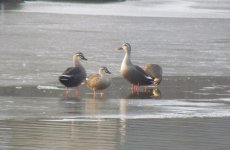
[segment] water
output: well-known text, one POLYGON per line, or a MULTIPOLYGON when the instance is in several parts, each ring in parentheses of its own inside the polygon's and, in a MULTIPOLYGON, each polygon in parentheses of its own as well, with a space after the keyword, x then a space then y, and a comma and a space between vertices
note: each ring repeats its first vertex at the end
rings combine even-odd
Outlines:
POLYGON ((0 27, 0 118, 0 149, 56 149, 173 149, 177 150, 188 149, 221 149, 228 150, 230 146, 229 142, 230 92, 230 62, 229 58, 230 38, 229 2, 225 0, 217 1, 204 1, 190 0, 186 1, 174 0, 161 1, 153 0, 144 0, 138 1, 128 0, 123 2, 101 3, 85 3, 37 1, 26 1, 22 3, 6 4, 1 4, 0 27), (83 63, 89 74, 96 71, 101 64, 107 66, 112 73, 112 83, 102 98, 98 93, 94 99, 92 93, 84 84, 79 88, 79 96, 75 97, 75 91, 71 88, 69 98, 65 97, 65 89, 57 80, 58 76, 72 63, 71 56, 77 51, 82 51, 89 60, 83 63), (141 66, 146 62, 160 64, 163 69, 164 77, 161 85, 153 93, 152 89, 146 93, 142 89, 139 95, 131 93, 130 84, 120 78, 119 68, 124 54, 116 49, 125 41, 132 45, 132 62, 141 66))

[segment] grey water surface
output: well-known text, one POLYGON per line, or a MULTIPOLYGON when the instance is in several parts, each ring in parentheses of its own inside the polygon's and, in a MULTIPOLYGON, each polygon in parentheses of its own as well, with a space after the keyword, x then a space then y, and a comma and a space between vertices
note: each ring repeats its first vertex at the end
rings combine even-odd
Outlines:
POLYGON ((35 150, 90 149, 106 150, 113 149, 130 149, 134 150, 145 149, 178 150, 230 150, 230 126, 230 27, 230 4, 227 0, 215 1, 207 0, 203 1, 191 0, 166 0, 162 1, 156 0, 127 0, 118 2, 100 3, 93 3, 50 1, 21 1, 17 3, 1 3, 0 18, 0 150, 20 150, 31 149, 35 150), (83 52, 88 61, 82 63, 89 74, 97 71, 100 66, 107 66, 112 73, 112 83, 102 97, 98 92, 95 98, 92 93, 84 84, 79 87, 79 96, 75 97, 75 89, 70 89, 69 97, 65 97, 65 88, 57 80, 59 75, 68 67, 72 65, 72 54, 79 51, 83 52), (163 67, 163 79, 161 85, 157 88, 149 87, 148 91, 144 93, 144 88, 140 87, 140 93, 132 93, 130 84, 120 77, 119 69, 124 53, 116 49, 124 42, 129 42, 132 46, 132 63, 142 66, 146 63, 157 63, 163 67))

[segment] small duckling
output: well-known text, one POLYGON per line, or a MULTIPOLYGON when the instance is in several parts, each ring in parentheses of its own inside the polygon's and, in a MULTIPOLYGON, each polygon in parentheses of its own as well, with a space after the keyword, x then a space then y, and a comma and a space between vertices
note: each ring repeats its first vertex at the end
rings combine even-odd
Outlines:
MULTIPOLYGON (((94 98, 95 97, 97 89, 98 90, 103 90, 110 86, 111 82, 111 78, 106 74, 111 74, 111 73, 106 67, 102 66, 101 68, 100 66, 98 73, 96 73, 89 75, 88 79, 86 80, 86 84, 89 88, 93 90, 94 94, 94 98)), ((101 92, 101 97, 103 94, 103 92, 101 92)))

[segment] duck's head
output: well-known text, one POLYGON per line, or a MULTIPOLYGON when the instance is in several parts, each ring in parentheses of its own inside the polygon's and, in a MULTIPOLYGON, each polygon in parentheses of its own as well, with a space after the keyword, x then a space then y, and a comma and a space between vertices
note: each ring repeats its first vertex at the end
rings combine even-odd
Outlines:
POLYGON ((88 60, 84 57, 83 53, 79 52, 75 53, 73 56, 73 60, 78 60, 76 61, 83 60, 88 60))
POLYGON ((103 74, 108 73, 106 74, 111 74, 111 72, 107 69, 108 68, 103 66, 99 68, 99 74, 103 74))
POLYGON ((131 45, 129 43, 125 43, 119 48, 117 49, 119 50, 123 50, 127 53, 130 53, 131 51, 131 45))

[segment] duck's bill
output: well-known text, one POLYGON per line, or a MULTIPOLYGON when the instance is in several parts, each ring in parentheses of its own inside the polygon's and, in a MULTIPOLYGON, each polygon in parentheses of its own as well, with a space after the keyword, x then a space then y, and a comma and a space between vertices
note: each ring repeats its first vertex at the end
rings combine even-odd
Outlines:
POLYGON ((106 73, 111 74, 111 72, 107 70, 106 73))
POLYGON ((86 60, 87 62, 87 59, 86 58, 82 56, 81 58, 82 60, 86 60))
POLYGON ((111 72, 107 69, 104 71, 109 74, 111 74, 111 72))

